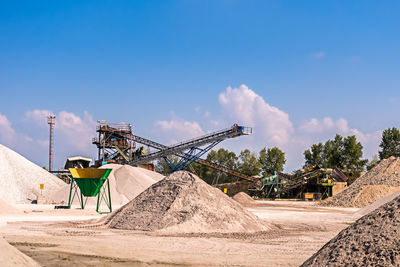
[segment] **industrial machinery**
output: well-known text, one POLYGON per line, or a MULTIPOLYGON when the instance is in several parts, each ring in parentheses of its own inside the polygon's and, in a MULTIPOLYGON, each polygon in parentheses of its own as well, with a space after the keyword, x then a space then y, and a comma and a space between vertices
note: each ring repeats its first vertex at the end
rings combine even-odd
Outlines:
POLYGON ((112 212, 110 189, 108 177, 112 170, 112 169, 79 168, 78 168, 70 168, 69 170, 72 176, 72 180, 70 186, 70 191, 68 203, 68 208, 71 208, 71 206, 75 197, 78 199, 81 209, 84 209, 86 204, 89 197, 97 197, 97 202, 96 211, 99 213, 107 213, 112 212), (99 210, 103 201, 109 210, 104 212, 99 210))
POLYGON ((338 169, 320 168, 317 166, 312 166, 302 170, 298 175, 291 175, 279 172, 277 172, 273 175, 256 180, 249 189, 249 194, 252 196, 267 198, 298 198, 313 199, 326 198, 332 196, 332 188, 338 183, 346 183, 347 177, 338 169))
POLYGON ((156 159, 165 159, 172 172, 184 169, 189 166, 192 162, 197 162, 204 165, 239 176, 244 179, 250 179, 249 177, 224 167, 213 164, 199 158, 222 141, 228 138, 233 138, 244 135, 248 135, 252 133, 252 128, 241 126, 235 124, 230 128, 218 131, 170 146, 166 146, 150 140, 132 134, 132 125, 128 124, 110 124, 106 121, 99 121, 100 126, 96 127, 100 137, 92 139, 92 143, 98 147, 98 159, 95 166, 99 166, 105 163, 114 163, 136 165, 145 164, 156 159), (175 164, 168 159, 168 155, 177 155, 181 159, 175 164), (155 148, 157 151, 150 153, 145 153, 144 146, 155 148), (136 143, 144 145, 136 149, 136 143))

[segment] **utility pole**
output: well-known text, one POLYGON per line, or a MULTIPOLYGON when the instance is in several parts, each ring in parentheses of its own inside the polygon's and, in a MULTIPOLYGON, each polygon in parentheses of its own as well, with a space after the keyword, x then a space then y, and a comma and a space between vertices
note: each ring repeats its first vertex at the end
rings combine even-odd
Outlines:
POLYGON ((47 121, 49 125, 50 130, 49 135, 49 172, 53 171, 52 170, 52 160, 53 156, 54 136, 54 132, 55 118, 57 118, 53 115, 49 115, 47 119, 48 119, 47 121))

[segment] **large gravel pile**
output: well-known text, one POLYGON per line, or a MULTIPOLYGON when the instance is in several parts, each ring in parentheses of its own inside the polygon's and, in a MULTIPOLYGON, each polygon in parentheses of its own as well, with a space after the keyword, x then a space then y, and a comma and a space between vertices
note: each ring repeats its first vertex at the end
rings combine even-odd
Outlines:
MULTIPOLYGON (((118 207, 127 203, 153 184, 164 178, 164 176, 160 174, 143 168, 126 165, 112 164, 108 164, 99 168, 110 168, 112 171, 109 176, 110 192, 112 205, 118 207)), ((66 184, 51 197, 57 203, 67 203, 68 201, 70 186, 66 184)), ((88 198, 87 204, 92 205, 96 205, 98 197, 88 198)), ((73 204, 78 204, 78 200, 76 197, 73 204)))
POLYGON ((5 201, 11 204, 20 203, 29 203, 36 199, 41 193, 40 184, 44 184, 43 195, 47 198, 53 194, 63 186, 64 182, 40 167, 36 165, 19 154, 8 148, 0 144, 0 182, 2 185, 0 188, 0 197, 5 201))
POLYGON ((102 220, 108 227, 118 229, 152 231, 161 230, 166 233, 182 232, 186 233, 195 232, 251 232, 268 230, 270 228, 262 220, 246 211, 241 205, 224 194, 219 190, 209 185, 196 176, 188 172, 180 171, 168 176, 164 179, 154 184, 130 202, 102 220))
POLYGON ((344 190, 332 198, 332 200, 321 204, 323 205, 347 207, 355 207, 362 208, 400 189, 400 159, 396 157, 391 157, 381 161, 379 164, 359 178, 352 184, 344 190))
POLYGON ((359 219, 350 226, 342 231, 325 245, 315 254, 305 262, 302 266, 379 266, 400 266, 400 197, 398 197, 359 219))

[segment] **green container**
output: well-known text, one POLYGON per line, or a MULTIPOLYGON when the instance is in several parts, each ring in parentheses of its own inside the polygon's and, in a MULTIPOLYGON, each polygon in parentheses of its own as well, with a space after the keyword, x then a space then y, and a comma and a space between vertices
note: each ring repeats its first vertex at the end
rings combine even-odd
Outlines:
POLYGON ((103 185, 106 179, 98 178, 81 178, 75 180, 83 196, 88 197, 94 197, 98 194, 100 189, 103 185))
POLYGON ((76 168, 70 168, 69 170, 72 176, 68 206, 70 208, 72 203, 75 196, 77 196, 83 210, 85 205, 86 201, 83 200, 83 197, 98 197, 96 211, 98 211, 99 213, 100 201, 105 200, 110 212, 112 212, 110 191, 108 177, 112 170, 112 169, 76 168), (106 182, 105 188, 102 188, 105 182, 106 182), (77 191, 78 187, 80 192, 77 191))

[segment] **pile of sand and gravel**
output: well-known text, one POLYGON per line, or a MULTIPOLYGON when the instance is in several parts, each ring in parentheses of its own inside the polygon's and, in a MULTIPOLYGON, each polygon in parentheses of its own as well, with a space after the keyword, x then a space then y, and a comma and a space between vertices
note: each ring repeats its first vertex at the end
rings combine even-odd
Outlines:
POLYGON ((1 266, 20 266, 35 267, 39 267, 40 265, 35 261, 31 258, 27 256, 14 247, 9 244, 8 243, 3 237, 0 237, 0 260, 1 266))
MULTIPOLYGON (((164 178, 164 176, 156 172, 138 167, 133 167, 129 165, 108 164, 99 168, 110 168, 112 171, 109 176, 111 200, 113 206, 120 206, 127 203, 153 184, 164 178)), ((53 194, 51 198, 57 203, 62 203, 66 204, 68 200, 70 188, 70 184, 65 184, 62 188, 53 194)), ((88 198, 87 205, 96 205, 97 201, 97 197, 88 198)), ((77 204, 79 199, 75 198, 73 204, 77 204)))
POLYGON ((302 266, 393 266, 400 266, 400 196, 387 203, 368 214, 362 217, 350 226, 342 231, 334 238, 326 244, 316 253, 310 258, 304 262, 302 266))
POLYGON ((201 232, 205 233, 216 232, 252 232, 269 230, 269 226, 259 218, 245 210, 241 205, 224 194, 219 190, 209 185, 196 176, 188 172, 180 171, 172 174, 151 186, 127 204, 99 221, 110 228, 130 230, 154 231, 158 230, 167 233, 197 233, 201 232))
POLYGON ((3 186, 0 187, 0 197, 6 202, 10 204, 23 203, 30 203, 38 198, 36 197, 41 194, 40 184, 44 184, 43 196, 47 197, 52 195, 64 185, 62 181, 42 168, 33 163, 14 151, 0 144, 0 182, 3 186))
POLYGON ((238 193, 232 197, 233 199, 242 205, 246 206, 247 205, 252 205, 256 204, 256 201, 251 197, 247 194, 243 192, 240 192, 238 193))
POLYGON ((320 204, 328 206, 353 207, 362 208, 396 191, 400 190, 400 158, 394 157, 389 158, 381 161, 378 165, 357 179, 356 179, 354 183, 335 196, 329 201, 320 204))

